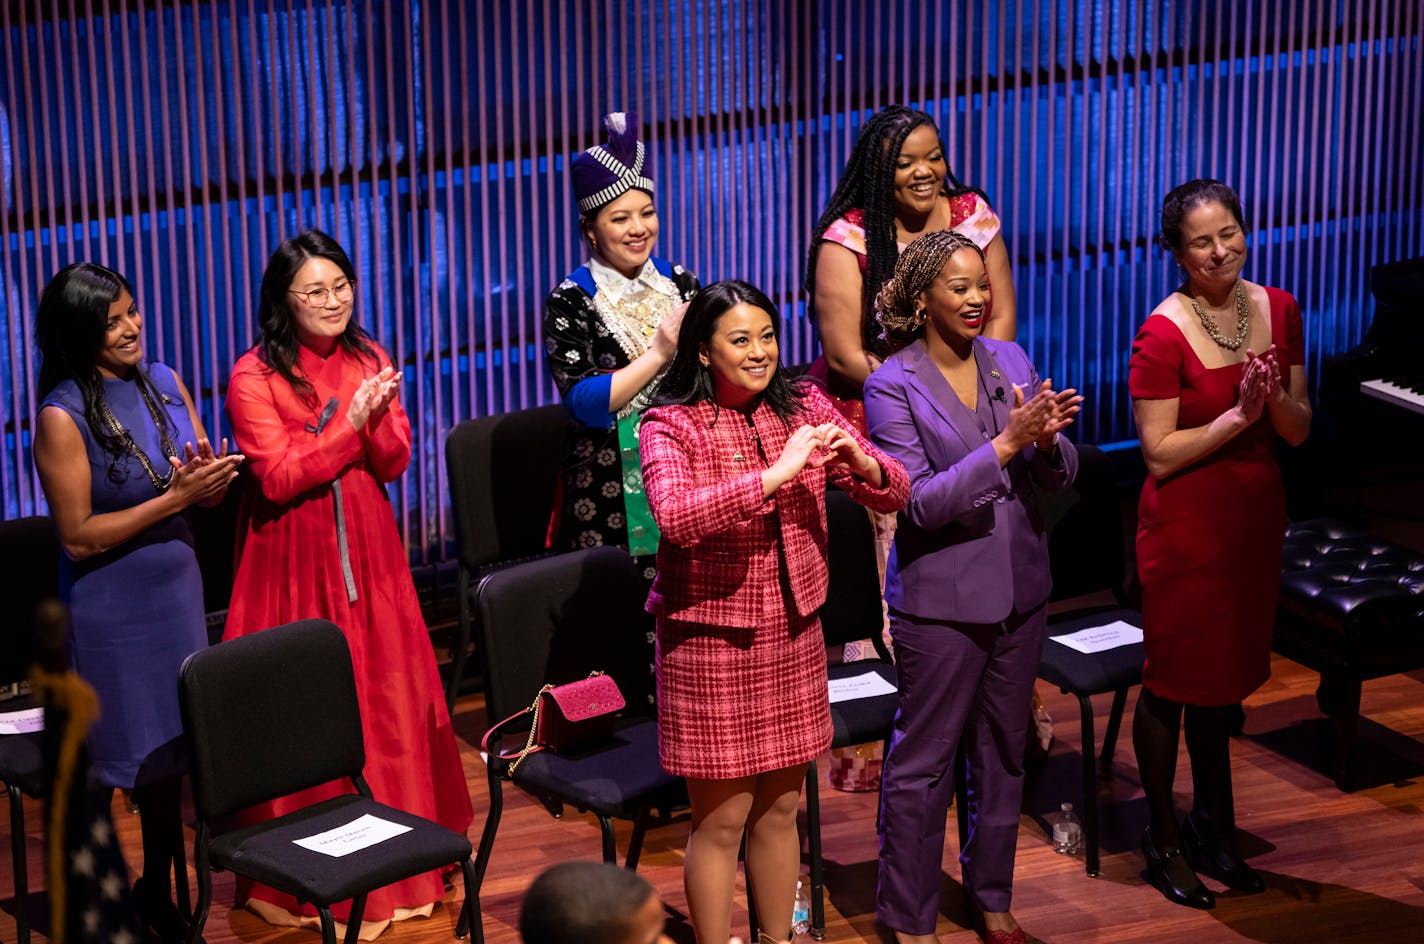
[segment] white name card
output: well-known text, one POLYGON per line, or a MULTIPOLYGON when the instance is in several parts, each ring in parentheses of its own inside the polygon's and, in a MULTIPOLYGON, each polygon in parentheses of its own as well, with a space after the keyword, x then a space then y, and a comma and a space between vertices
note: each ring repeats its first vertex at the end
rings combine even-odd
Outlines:
POLYGON ((1085 654, 1091 654, 1129 645, 1138 644, 1143 641, 1143 633, 1140 628, 1119 620, 1102 626, 1085 628, 1074 633, 1049 637, 1054 641, 1085 654))
POLYGON ((35 707, 29 709, 16 711, 0 712, 0 735, 8 735, 37 732, 43 730, 44 724, 44 707, 35 707))
POLYGON ((896 688, 888 683, 884 678, 874 671, 867 671, 858 675, 829 681, 829 699, 831 703, 892 694, 896 694, 896 688))
POLYGON ((367 813, 348 824, 302 839, 294 840, 295 844, 307 849, 334 857, 341 857, 364 849, 409 831, 411 827, 391 822, 367 813))

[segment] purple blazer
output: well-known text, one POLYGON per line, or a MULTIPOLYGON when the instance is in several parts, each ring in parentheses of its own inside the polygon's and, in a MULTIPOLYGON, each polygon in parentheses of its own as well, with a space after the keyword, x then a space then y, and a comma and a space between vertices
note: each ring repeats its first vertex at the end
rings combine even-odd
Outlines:
POLYGON ((922 339, 891 356, 866 382, 864 399, 870 436, 876 445, 903 464, 911 479, 910 504, 901 512, 887 570, 885 596, 891 608, 927 620, 984 623, 1002 622, 1015 610, 1025 614, 1046 601, 1051 588, 1046 529, 1031 482, 1050 490, 1066 489, 1077 472, 1076 450, 1061 436, 1056 457, 1050 459, 1031 444, 1001 468, 989 439, 1006 425, 1013 400, 1011 383, 1023 386, 1028 395, 1040 380, 1025 351, 1015 343, 980 338, 973 343, 983 388, 990 396, 994 426, 985 434, 931 359, 922 339))

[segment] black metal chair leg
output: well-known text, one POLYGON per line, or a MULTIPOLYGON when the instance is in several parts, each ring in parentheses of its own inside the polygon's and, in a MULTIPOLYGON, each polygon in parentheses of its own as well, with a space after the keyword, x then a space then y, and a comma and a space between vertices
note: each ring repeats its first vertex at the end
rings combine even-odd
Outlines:
POLYGON ((1124 714, 1128 689, 1125 687, 1115 690, 1108 721, 1105 731, 1104 741, 1099 764, 1099 770, 1104 777, 1109 776, 1111 772, 1111 765, 1122 720, 1124 714))
POLYGON ((625 858, 625 867, 630 871, 636 871, 650 814, 648 810, 639 810, 635 816, 633 822, 628 849, 625 858))
POLYGON ((616 833, 611 818, 604 815, 598 816, 602 838, 602 853, 604 862, 613 865, 617 865, 616 833))
POLYGON ((1089 697, 1078 694, 1082 741, 1082 780, 1083 794, 1082 813, 1086 874, 1095 878, 1099 873, 1097 770, 1095 754, 1095 731, 1093 707, 1089 697))
POLYGON ((498 827, 502 814, 502 779, 491 765, 488 770, 489 793, 487 818, 481 836, 475 863, 476 875, 476 895, 481 887, 491 855, 498 827))
POLYGON ((198 896, 189 930, 188 944, 199 944, 209 911, 212 898, 211 872, 206 851, 206 834, 200 822, 194 843, 194 858, 198 892, 198 896))
POLYGON ((364 914, 364 908, 367 898, 367 893, 362 893, 353 900, 347 924, 347 930, 344 940, 344 944, 359 944, 359 934, 364 914))
POLYGON ((825 912, 824 867, 821 838, 819 802, 819 784, 817 764, 813 759, 808 766, 806 778, 806 795, 808 850, 810 862, 810 935, 815 940, 825 940, 825 912))
POLYGON ((482 917, 478 897, 478 879, 472 859, 466 858, 461 864, 465 888, 465 897, 456 929, 456 936, 461 939, 469 935, 473 944, 484 944, 482 917))
POLYGON ((337 944, 334 919, 329 907, 325 906, 318 906, 323 940, 323 944, 337 944))
POLYGON ((22 793, 16 785, 7 783, 9 798, 12 857, 15 895, 16 939, 19 944, 30 944, 30 931, 28 899, 27 862, 26 858, 23 801, 22 793))

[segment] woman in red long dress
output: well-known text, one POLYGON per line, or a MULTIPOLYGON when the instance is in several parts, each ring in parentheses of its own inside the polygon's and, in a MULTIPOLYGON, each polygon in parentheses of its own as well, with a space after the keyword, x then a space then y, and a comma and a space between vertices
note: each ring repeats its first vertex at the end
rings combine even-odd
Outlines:
POLYGON ((814 386, 788 383, 779 372, 776 309, 762 292, 742 281, 722 281, 707 287, 693 300, 684 317, 676 354, 640 430, 644 486, 661 535, 657 572, 646 609, 655 614, 660 753, 664 769, 687 778, 692 820, 683 873, 689 911, 699 942, 727 942, 739 842, 746 833, 747 876, 761 915, 761 941, 787 941, 800 852, 795 815, 808 762, 827 749, 832 738, 824 642, 818 618, 827 587, 825 489, 829 479, 865 506, 887 513, 905 505, 910 483, 902 466, 844 423, 824 393, 814 386))
MULTIPOLYGON (((400 377, 385 354, 353 320, 355 272, 344 250, 326 234, 310 230, 278 246, 261 284, 261 340, 234 366, 226 404, 236 441, 242 444, 253 479, 242 498, 234 591, 223 638, 240 637, 301 618, 324 617, 342 628, 350 645, 365 736, 366 778, 376 799, 464 832, 472 820, 471 803, 429 639, 384 485, 405 471, 411 452, 411 427, 397 396, 400 377)), ((391 920, 429 912, 445 896, 441 875, 436 871, 372 892, 365 905, 363 937, 375 936, 391 920)), ((241 883, 237 898, 274 924, 298 921, 296 901, 267 887, 241 883)), ((253 810, 254 819, 279 815, 341 791, 331 784, 253 810)))
POLYGON ((1175 188, 1163 202, 1160 239, 1184 272, 1184 283, 1147 319, 1134 341, 1128 380, 1148 472, 1139 505, 1137 560, 1144 593, 1145 676, 1134 719, 1134 743, 1151 820, 1143 840, 1151 881, 1169 901, 1198 908, 1212 908, 1215 898, 1194 872, 1201 872, 1238 891, 1262 891, 1265 883, 1236 852, 1228 738, 1240 702, 1267 679, 1286 515, 1284 493, 1273 449, 1277 436, 1294 446, 1305 440, 1310 423, 1300 311, 1290 294, 1240 278, 1247 251, 1241 203, 1230 187, 1216 180, 1195 180, 1175 188), (1179 829, 1172 803, 1180 728, 1184 718, 1194 789, 1193 806, 1179 829))

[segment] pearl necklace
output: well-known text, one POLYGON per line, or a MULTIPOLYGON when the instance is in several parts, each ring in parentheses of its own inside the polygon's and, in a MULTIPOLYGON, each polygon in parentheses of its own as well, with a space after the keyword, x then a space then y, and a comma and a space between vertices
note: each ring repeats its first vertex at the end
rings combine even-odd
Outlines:
POLYGON ((1234 299, 1237 316, 1236 334, 1234 338, 1224 335, 1213 318, 1203 309, 1194 296, 1188 296, 1192 307, 1209 337, 1220 347, 1233 351, 1238 350, 1245 341, 1249 331, 1250 310, 1246 291, 1238 279, 1234 289, 1234 299))

